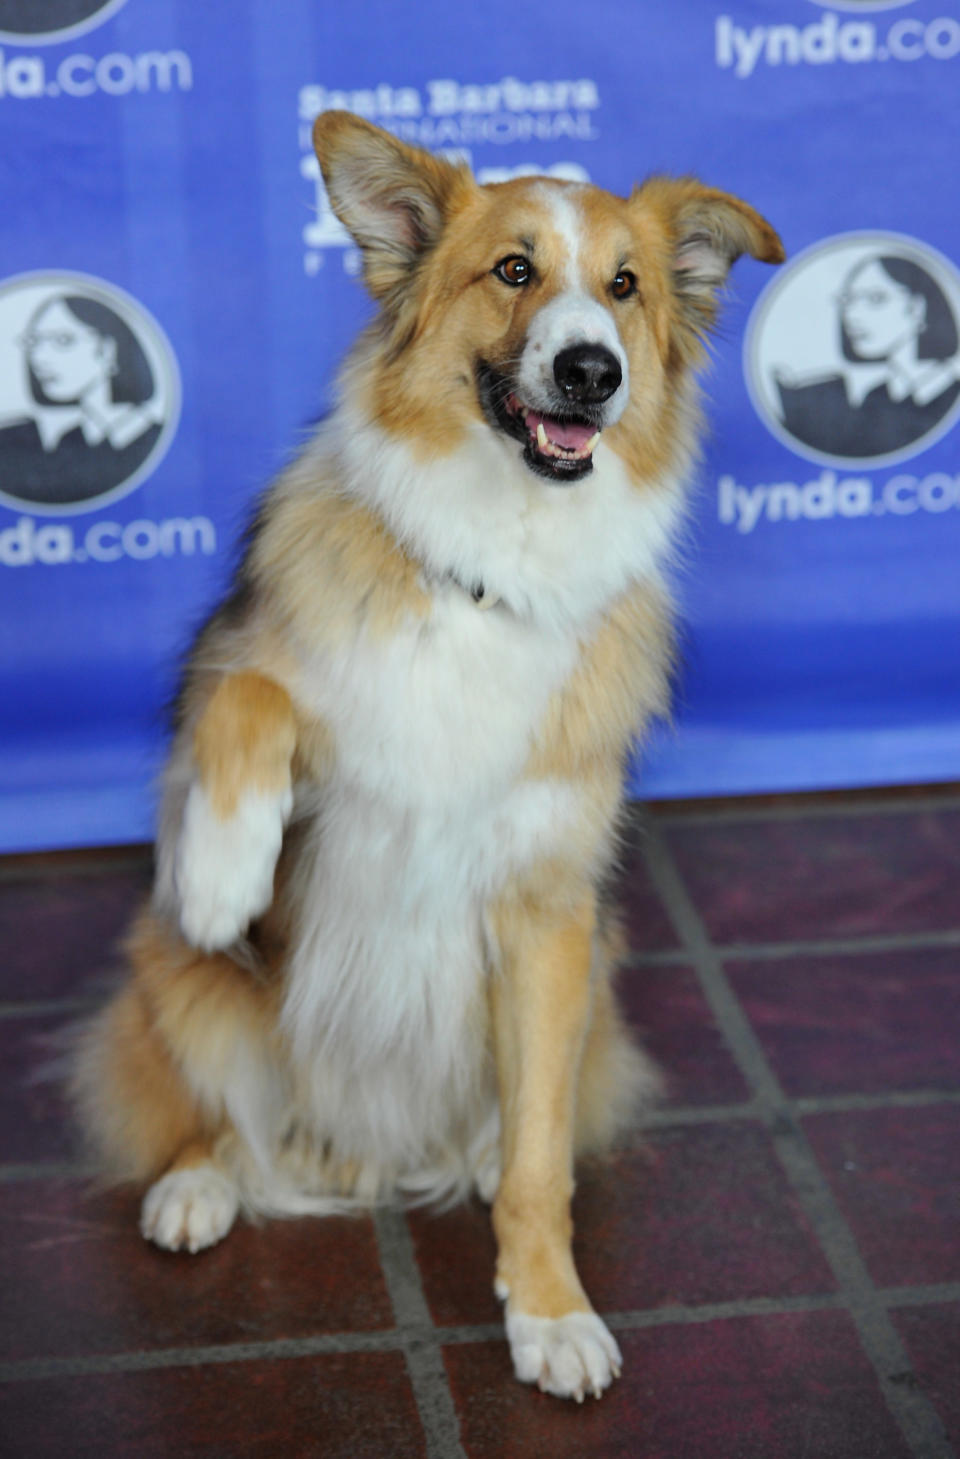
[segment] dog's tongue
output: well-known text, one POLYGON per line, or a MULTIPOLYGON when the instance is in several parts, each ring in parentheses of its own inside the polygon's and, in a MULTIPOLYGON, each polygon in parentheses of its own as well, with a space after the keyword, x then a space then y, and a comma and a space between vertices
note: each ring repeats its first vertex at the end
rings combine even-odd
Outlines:
POLYGON ((537 436, 538 425, 542 424, 549 439, 556 445, 569 450, 580 450, 595 433, 596 429, 594 426, 572 422, 564 422, 528 409, 525 419, 526 428, 533 437, 537 436))

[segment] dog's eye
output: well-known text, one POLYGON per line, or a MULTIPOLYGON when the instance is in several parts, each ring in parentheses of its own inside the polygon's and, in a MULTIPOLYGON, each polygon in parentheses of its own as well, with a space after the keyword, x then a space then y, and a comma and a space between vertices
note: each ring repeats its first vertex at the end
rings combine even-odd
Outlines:
POLYGON ((637 281, 635 276, 632 272, 625 270, 620 270, 610 285, 611 292, 616 299, 620 300, 628 298, 637 291, 637 281))
POLYGON ((517 287, 528 283, 532 275, 532 267, 528 259, 519 255, 512 255, 501 260, 494 268, 492 272, 504 282, 512 286, 517 287))

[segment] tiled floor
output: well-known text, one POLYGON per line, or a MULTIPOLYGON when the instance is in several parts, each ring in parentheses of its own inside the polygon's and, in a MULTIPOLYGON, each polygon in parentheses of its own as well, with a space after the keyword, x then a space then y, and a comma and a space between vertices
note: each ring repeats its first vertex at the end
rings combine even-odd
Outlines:
POLYGON ((83 1004, 150 872, 146 854, 134 851, 0 860, 0 1224, 0 1453, 13 1459, 181 1459, 181 1455, 272 1459, 464 1459, 582 1459, 945 1459, 960 1449, 960 793, 946 790, 638 809, 625 858, 622 890, 633 950, 622 984, 631 1019, 668 1074, 669 1098, 609 1166, 583 1170, 575 1200, 576 1248, 583 1279, 624 1349, 624 1377, 600 1403, 564 1404, 514 1383, 491 1288, 493 1245, 487 1212, 477 1204, 448 1213, 241 1226, 218 1248, 197 1257, 163 1254, 137 1235, 135 1193, 90 1194, 74 1163, 66 1115, 54 1088, 24 1077, 48 1056, 44 1038, 83 1004))

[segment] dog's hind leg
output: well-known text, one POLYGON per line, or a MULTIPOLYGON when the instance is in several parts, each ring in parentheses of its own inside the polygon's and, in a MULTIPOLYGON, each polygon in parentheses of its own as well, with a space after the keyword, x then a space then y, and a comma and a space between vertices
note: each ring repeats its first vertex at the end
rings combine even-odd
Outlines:
POLYGON ((275 1112, 279 1103, 276 1049, 277 979, 259 983, 223 954, 204 954, 189 946, 164 920, 147 908, 135 922, 128 945, 132 969, 131 979, 96 1017, 80 1029, 73 1060, 72 1091, 82 1123, 108 1180, 150 1185, 143 1203, 141 1229, 146 1237, 169 1249, 199 1250, 226 1235, 237 1213, 240 1197, 236 1174, 237 1154, 259 1136, 265 1149, 275 1133, 275 1112))
POLYGON ((194 1142, 184 1147, 164 1175, 149 1188, 142 1203, 140 1229, 145 1238, 168 1250, 186 1249, 193 1253, 215 1244, 229 1232, 239 1209, 239 1194, 236 1184, 216 1159, 213 1141, 206 1139, 194 1142))
POLYGON ((620 1354, 614 1339, 592 1309, 573 1263, 571 1208, 576 1084, 590 1013, 595 907, 593 890, 582 889, 567 900, 517 896, 501 904, 494 917, 502 963, 492 980, 491 999, 501 1101, 503 1172, 492 1212, 498 1244, 497 1291, 506 1301, 506 1327, 516 1376, 559 1396, 599 1395, 619 1372, 620 1354))

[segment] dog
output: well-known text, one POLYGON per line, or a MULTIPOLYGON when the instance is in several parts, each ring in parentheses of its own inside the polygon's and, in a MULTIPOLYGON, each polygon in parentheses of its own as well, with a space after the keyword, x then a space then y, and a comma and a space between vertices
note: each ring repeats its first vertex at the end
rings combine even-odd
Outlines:
POLYGON ((476 1191, 491 1204, 498 1251, 495 1281, 517 1378, 561 1397, 599 1396, 621 1371, 617 1343, 591 1307, 572 1260, 570 1205, 575 1157, 608 1148, 657 1078, 626 1032, 612 989, 619 936, 604 890, 615 855, 625 756, 645 723, 666 710, 672 657, 671 609, 664 571, 681 518, 699 422, 694 378, 730 264, 743 253, 774 264, 785 256, 775 231, 747 203, 690 179, 651 178, 625 199, 586 184, 531 177, 480 187, 465 168, 417 149, 347 112, 326 112, 316 121, 315 144, 332 206, 361 249, 365 282, 378 307, 343 368, 338 406, 263 499, 232 594, 200 633, 185 671, 162 801, 154 892, 128 936, 130 976, 80 1035, 71 1082, 83 1121, 109 1175, 145 1185, 141 1232, 164 1249, 198 1251, 224 1238, 236 1217, 345 1211, 391 1199, 445 1201, 476 1191))

